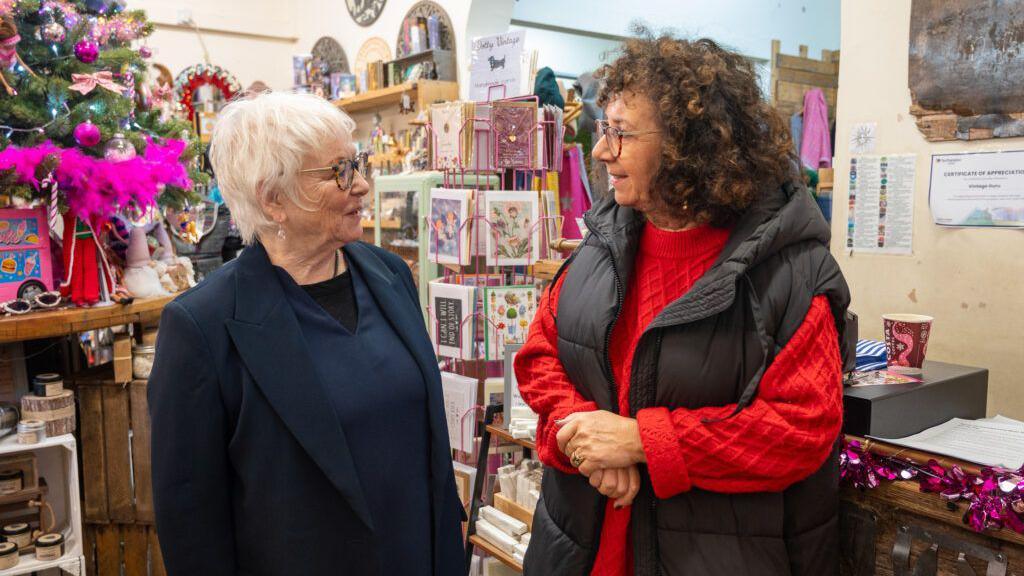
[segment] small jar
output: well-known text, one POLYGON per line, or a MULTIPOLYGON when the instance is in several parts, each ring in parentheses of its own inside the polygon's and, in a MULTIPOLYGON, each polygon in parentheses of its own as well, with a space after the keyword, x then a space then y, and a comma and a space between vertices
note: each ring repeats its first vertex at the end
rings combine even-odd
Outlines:
POLYGON ((17 566, 19 562, 19 546, 13 542, 2 542, 0 545, 0 570, 11 568, 17 566))
POLYGON ((24 482, 24 474, 22 470, 10 469, 0 471, 0 495, 10 495, 22 491, 24 482))
POLYGON ((30 526, 26 523, 16 523, 3 526, 2 533, 6 541, 16 543, 19 549, 24 549, 32 544, 32 535, 30 526))
POLYGON ((63 390, 63 381, 61 375, 54 373, 44 373, 36 376, 33 381, 33 395, 41 397, 49 397, 59 395, 63 390))
POLYGON ((39 536, 35 541, 35 553, 37 560, 44 561, 50 561, 57 560, 64 555, 64 547, 65 539, 62 533, 49 533, 39 536))
POLYGON ((145 380, 149 378, 153 365, 155 357, 156 347, 148 345, 137 345, 132 347, 132 363, 133 377, 140 380, 145 380))
POLYGON ((0 438, 16 431, 18 422, 20 418, 20 411, 16 405, 6 402, 0 402, 0 438))
POLYGON ((18 423, 18 442, 21 444, 36 444, 46 439, 46 425, 44 421, 40 420, 24 420, 18 423))

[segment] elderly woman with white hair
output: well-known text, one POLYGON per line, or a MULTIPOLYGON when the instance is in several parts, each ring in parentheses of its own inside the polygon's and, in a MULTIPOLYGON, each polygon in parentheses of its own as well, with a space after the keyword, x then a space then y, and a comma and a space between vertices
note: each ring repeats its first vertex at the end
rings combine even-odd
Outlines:
POLYGON ((234 102, 223 110, 212 136, 210 157, 225 199, 248 247, 239 257, 169 304, 163 314, 149 390, 152 425, 153 488, 157 525, 167 571, 171 576, 234 575, 452 575, 460 572, 462 510, 454 483, 438 368, 420 312, 409 267, 397 256, 361 242, 360 208, 368 191, 363 159, 354 153, 351 118, 315 96, 269 93, 234 102))

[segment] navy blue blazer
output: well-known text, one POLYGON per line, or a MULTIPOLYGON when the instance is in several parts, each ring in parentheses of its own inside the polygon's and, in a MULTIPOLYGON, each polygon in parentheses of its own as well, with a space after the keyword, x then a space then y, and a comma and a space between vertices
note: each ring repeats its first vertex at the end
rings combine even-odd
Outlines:
MULTIPOLYGON (((152 425, 152 474, 157 526, 167 572, 172 576, 283 575, 394 576, 380 574, 373 524, 352 461, 344 433, 302 338, 302 332, 264 248, 256 244, 200 284, 171 302, 163 312, 148 393, 152 425)), ((424 324, 411 274, 399 256, 357 241, 344 247, 348 262, 358 267, 392 326, 408 346, 428 385, 431 482, 435 576, 455 576, 464 570, 460 520, 465 516, 455 488, 438 365, 424 324)))

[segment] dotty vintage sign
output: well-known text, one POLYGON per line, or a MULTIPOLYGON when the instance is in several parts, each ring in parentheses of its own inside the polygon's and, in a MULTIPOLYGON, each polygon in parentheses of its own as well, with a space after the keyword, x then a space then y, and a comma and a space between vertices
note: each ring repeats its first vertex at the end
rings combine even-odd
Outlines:
POLYGON ((473 40, 470 70, 470 99, 476 101, 487 101, 524 95, 523 86, 523 59, 525 31, 519 30, 491 36, 480 37, 473 40))

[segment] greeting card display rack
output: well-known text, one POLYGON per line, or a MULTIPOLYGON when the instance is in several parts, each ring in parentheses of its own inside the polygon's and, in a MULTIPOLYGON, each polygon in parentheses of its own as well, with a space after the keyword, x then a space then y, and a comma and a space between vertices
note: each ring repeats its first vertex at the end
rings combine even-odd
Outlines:
MULTIPOLYGON (((439 269, 438 283, 475 286, 469 315, 446 317, 429 298, 424 309, 436 351, 445 371, 477 379, 479 388, 483 379, 504 375, 504 345, 524 342, 542 290, 532 270, 538 259, 548 254, 550 242, 561 235, 562 217, 558 211, 557 178, 562 154, 538 152, 537 143, 560 143, 565 132, 561 122, 541 118, 528 132, 526 159, 498 162, 499 136, 490 117, 475 113, 458 127, 459 151, 453 162, 443 162, 432 156, 432 165, 443 175, 439 188, 474 191, 467 195, 468 209, 459 214, 440 213, 429 200, 421 212, 421 242, 427 242, 427 261, 439 269), (442 322, 447 343, 459 342, 457 358, 441 355, 442 322), (463 150, 465 131, 471 131, 472 150, 463 150), (465 331, 471 331, 468 351, 463 344, 465 331), (503 292, 503 302, 497 303, 497 293, 503 292)), ((490 439, 498 437, 519 445, 528 458, 533 444, 528 439, 514 439, 496 418, 503 412, 503 404, 454 406, 446 400, 450 430, 454 421, 460 436, 453 443, 458 459, 464 463, 471 458, 461 437, 466 419, 477 423, 471 429, 481 431, 480 443, 476 445, 476 477, 472 490, 467 528, 466 569, 468 573, 475 547, 479 547, 513 568, 520 569, 515 561, 475 535, 475 526, 483 498, 490 453, 490 439)), ((474 113, 498 102, 539 102, 535 96, 476 103, 474 113)), ((440 133, 428 122, 427 127, 435 154, 439 147, 440 133)))

